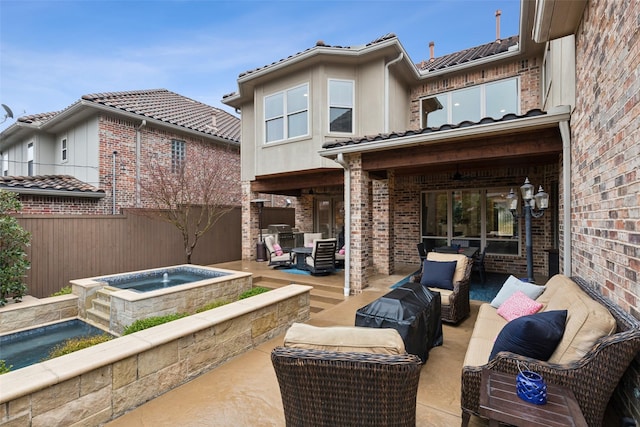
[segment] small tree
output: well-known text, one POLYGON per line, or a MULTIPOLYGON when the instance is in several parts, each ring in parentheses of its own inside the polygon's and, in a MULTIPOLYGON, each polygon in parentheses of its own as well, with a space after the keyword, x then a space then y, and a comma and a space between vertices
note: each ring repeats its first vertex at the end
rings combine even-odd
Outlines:
POLYGON ((16 193, 0 190, 0 306, 5 306, 8 297, 13 297, 14 301, 19 302, 28 290, 23 280, 30 265, 27 259, 26 248, 30 243, 30 234, 20 226, 16 218, 10 213, 17 213, 23 208, 16 193))
POLYGON ((240 194, 239 163, 237 154, 230 148, 217 148, 194 144, 187 146, 186 158, 182 161, 157 154, 151 154, 146 162, 148 173, 141 181, 141 192, 147 206, 157 210, 154 215, 173 225, 182 233, 186 262, 190 264, 193 252, 200 238, 211 229, 220 218, 232 209, 234 203, 238 203, 240 194))

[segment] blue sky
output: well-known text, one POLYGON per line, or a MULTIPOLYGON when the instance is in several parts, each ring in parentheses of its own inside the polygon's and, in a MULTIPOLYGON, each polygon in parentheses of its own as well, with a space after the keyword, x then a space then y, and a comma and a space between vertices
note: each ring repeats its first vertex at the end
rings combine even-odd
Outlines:
MULTIPOLYGON (((87 0, 61 1, 0 0, 0 102, 9 106, 17 116, 61 110, 78 100, 83 94, 144 89, 164 88, 213 106, 230 110, 221 103, 222 96, 237 89, 237 77, 242 72, 268 64, 313 46, 319 39, 330 45, 352 46, 364 44, 388 33, 395 33, 415 63, 429 57, 429 41, 435 41, 435 55, 440 56, 495 40, 495 10, 502 10, 501 33, 503 37, 518 34, 520 0, 352 0, 301 0, 295 1, 237 0, 233 1, 211 0, 87 0)), ((15 122, 10 119, 0 125, 0 130, 15 122)))

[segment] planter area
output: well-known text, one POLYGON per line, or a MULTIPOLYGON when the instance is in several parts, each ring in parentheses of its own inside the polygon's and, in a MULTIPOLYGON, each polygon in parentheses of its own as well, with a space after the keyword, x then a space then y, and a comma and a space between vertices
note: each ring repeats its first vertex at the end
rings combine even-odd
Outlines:
MULTIPOLYGON (((310 286, 290 285, 129 335, 60 357, 26 367, 0 376, 0 425, 23 425, 40 426, 81 424, 86 425, 99 425, 119 416, 143 403, 180 385, 234 357, 284 332, 293 322, 306 322, 310 316, 310 286)), ((50 311, 41 307, 18 314, 18 309, 4 310, 0 314, 0 324, 11 323, 15 325, 29 323, 24 319, 38 317, 37 310, 50 311)), ((78 306, 77 297, 71 295, 44 299, 60 305, 60 313, 69 313, 74 309, 66 304, 78 306)))

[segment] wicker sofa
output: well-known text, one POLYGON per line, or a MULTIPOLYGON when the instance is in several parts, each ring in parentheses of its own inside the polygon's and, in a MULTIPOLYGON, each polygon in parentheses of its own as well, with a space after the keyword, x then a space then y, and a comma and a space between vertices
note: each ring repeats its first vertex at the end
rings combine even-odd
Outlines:
POLYGON ((490 369, 516 375, 520 365, 540 374, 547 382, 560 385, 572 390, 589 426, 601 426, 608 401, 620 379, 640 349, 640 322, 600 295, 579 278, 570 278, 557 274, 547 282, 546 289, 536 301, 543 304, 541 311, 567 310, 566 327, 560 343, 548 361, 542 361, 504 351, 498 353, 493 359, 489 360, 495 338, 507 322, 496 313, 496 309, 489 304, 483 304, 480 309, 463 365, 461 399, 463 426, 467 426, 471 415, 479 416, 479 400, 482 369, 490 369), (609 329, 606 333, 597 332, 609 329))

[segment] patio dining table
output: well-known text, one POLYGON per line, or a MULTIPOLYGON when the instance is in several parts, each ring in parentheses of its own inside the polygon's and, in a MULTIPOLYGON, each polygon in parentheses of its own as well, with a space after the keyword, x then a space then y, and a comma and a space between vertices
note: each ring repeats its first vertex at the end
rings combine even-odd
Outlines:
POLYGON ((299 270, 305 270, 307 269, 305 260, 307 256, 311 255, 313 248, 309 247, 296 247, 291 249, 291 251, 295 256, 295 267, 299 270))
POLYGON ((454 253, 463 254, 471 259, 475 256, 479 249, 478 247, 472 247, 474 246, 456 248, 451 246, 441 246, 434 249, 435 252, 444 253, 454 253))

